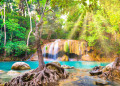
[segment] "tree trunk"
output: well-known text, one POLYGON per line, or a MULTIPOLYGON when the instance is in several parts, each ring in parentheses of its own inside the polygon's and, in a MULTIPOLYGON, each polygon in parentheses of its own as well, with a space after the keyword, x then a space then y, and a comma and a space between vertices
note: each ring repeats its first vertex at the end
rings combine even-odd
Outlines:
MULTIPOLYGON (((32 25, 31 14, 27 1, 27 0, 26 1, 27 6, 28 10, 28 13, 30 17, 30 31, 28 35, 27 42, 27 46, 29 46, 29 41, 30 35, 32 31, 32 25)), ((27 51, 26 49, 25 58, 27 58, 27 51)))
MULTIPOLYGON (((1 11, 1 19, 3 19, 2 10, 1 11)), ((2 25, 1 27, 1 34, 2 32, 2 25)))
MULTIPOLYGON (((5 18, 5 1, 4 3, 4 46, 6 45, 6 31, 5 18)), ((6 51, 4 47, 4 56, 5 58, 6 55, 6 51)))
POLYGON ((49 0, 47 0, 42 14, 41 17, 40 21, 36 24, 35 38, 36 39, 37 51, 38 57, 39 65, 38 69, 39 67, 39 70, 43 70, 43 69, 45 65, 42 54, 42 51, 40 41, 41 37, 40 39, 40 32, 39 28, 42 29, 43 21, 44 14, 47 4, 49 0))
POLYGON ((51 37, 52 32, 51 29, 48 33, 47 39, 50 39, 51 37))
MULTIPOLYGON (((43 23, 43 19, 41 18, 41 20, 40 20, 41 22, 39 22, 39 24, 37 23, 37 25, 36 25, 35 39, 36 39, 36 45, 37 45, 37 54, 38 54, 39 67, 41 71, 44 67, 45 63, 44 63, 43 56, 42 56, 42 49, 41 48, 40 40, 41 39, 39 34, 39 26, 42 26, 43 23)), ((42 16, 41 16, 42 17, 42 16)))
POLYGON ((36 39, 37 51, 38 56, 39 66, 40 70, 42 70, 43 69, 45 64, 43 59, 41 46, 40 41, 40 37, 39 37, 37 38, 36 39))
POLYGON ((27 42, 27 47, 29 45, 29 41, 30 35, 32 31, 32 26, 31 15, 30 16, 30 31, 28 35, 27 42))

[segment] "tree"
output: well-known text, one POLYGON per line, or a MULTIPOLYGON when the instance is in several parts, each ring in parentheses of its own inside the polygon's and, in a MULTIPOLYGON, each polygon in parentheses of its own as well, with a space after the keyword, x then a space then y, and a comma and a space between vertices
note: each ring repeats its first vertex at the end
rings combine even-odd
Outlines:
POLYGON ((32 72, 27 73, 23 74, 25 75, 19 76, 18 77, 13 79, 9 82, 4 85, 6 86, 10 86, 8 85, 13 86, 20 85, 20 86, 24 85, 23 86, 25 85, 30 86, 34 86, 35 84, 35 86, 39 85, 37 86, 42 85, 51 84, 55 85, 55 83, 58 79, 59 81, 59 78, 67 78, 67 74, 63 68, 55 64, 50 63, 45 65, 42 54, 41 46, 40 42, 41 40, 39 27, 41 29, 43 24, 43 20, 45 11, 47 7, 49 0, 46 0, 44 8, 42 14, 41 12, 41 17, 39 22, 37 23, 36 21, 35 36, 37 48, 37 51, 39 64, 38 68, 32 71, 32 72), (57 71, 53 70, 47 68, 48 65, 52 65, 52 66, 56 67, 57 71))
MULTIPOLYGON (((29 41, 30 35, 32 31, 32 25, 31 14, 30 9, 28 5, 27 0, 26 1, 28 12, 30 19, 30 31, 27 38, 27 46, 29 46, 29 41)), ((25 57, 27 57, 27 52, 26 50, 25 57)), ((32 3, 32 2, 31 1, 31 3, 32 3)))

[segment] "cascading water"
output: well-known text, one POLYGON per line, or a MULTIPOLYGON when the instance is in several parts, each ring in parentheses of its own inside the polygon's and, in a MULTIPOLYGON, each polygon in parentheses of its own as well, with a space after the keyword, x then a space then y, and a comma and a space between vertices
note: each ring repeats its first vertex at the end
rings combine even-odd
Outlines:
POLYGON ((43 57, 46 57, 46 49, 47 45, 45 45, 43 49, 43 57))
POLYGON ((53 51, 54 43, 52 43, 49 48, 49 51, 48 58, 53 58, 53 51))
MULTIPOLYGON (((50 60, 54 60, 67 61, 71 59, 75 60, 75 59, 79 60, 85 57, 87 57, 92 54, 89 54, 88 49, 89 49, 85 41, 72 40, 68 40, 58 39, 53 42, 45 44, 42 48, 43 57, 47 57, 43 59, 50 60)), ((34 61, 35 60, 37 60, 37 53, 36 53, 29 59, 30 61, 30 59, 34 61)))
POLYGON ((58 51, 59 47, 58 46, 58 42, 61 40, 57 40, 55 41, 54 50, 54 57, 53 58, 54 60, 57 59, 58 55, 58 51))

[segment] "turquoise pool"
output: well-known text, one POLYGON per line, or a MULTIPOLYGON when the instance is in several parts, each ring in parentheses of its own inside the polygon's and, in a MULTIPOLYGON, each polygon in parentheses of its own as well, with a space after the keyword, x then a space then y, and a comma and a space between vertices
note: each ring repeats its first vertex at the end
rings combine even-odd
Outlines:
MULTIPOLYGON (((85 73, 86 77, 80 78, 81 76, 79 74, 78 78, 79 78, 77 81, 72 81, 70 82, 74 85, 71 86, 79 86, 81 84, 86 84, 82 86, 87 86, 85 85, 90 86, 97 86, 92 83, 97 79, 93 79, 93 78, 86 75, 87 73, 88 75, 88 71, 85 72, 84 70, 88 70, 96 66, 105 66, 110 63, 102 62, 98 62, 84 61, 73 61, 65 62, 59 61, 61 65, 65 65, 74 66, 76 68, 78 68, 82 71, 79 71, 75 69, 69 69, 65 71, 76 73, 80 72, 78 73, 82 75, 84 75, 85 73), (80 82, 82 79, 83 81, 80 83, 80 82), (87 83, 86 81, 87 79, 87 83), (84 81, 86 82, 83 82, 84 81)), ((28 70, 24 70, 18 71, 17 72, 21 73, 17 75, 12 74, 14 75, 10 75, 9 76, 8 71, 11 71, 11 66, 16 62, 18 61, 13 61, 11 62, 0 62, 0 70, 6 71, 5 72, 0 74, 0 83, 5 84, 3 83, 7 82, 12 79, 12 78, 24 73, 25 71, 29 71, 28 70)), ((38 67, 38 61, 22 61, 25 62, 30 65, 31 69, 34 69, 38 67)), ((67 86, 71 83, 67 83, 65 84, 61 86, 67 86)), ((48 63, 53 61, 45 61, 45 63, 48 63)), ((115 86, 117 86, 116 84, 115 86)))
MULTIPOLYGON (((86 69, 90 69, 96 66, 105 66, 110 63, 102 62, 97 62, 83 61, 73 61, 65 62, 59 61, 61 65, 65 65, 74 66, 75 68, 86 69)), ((10 62, 0 62, 0 70, 6 71, 6 72, 11 70, 11 66, 17 61, 14 61, 10 62)), ((38 61, 22 61, 25 62, 30 65, 31 69, 34 69, 38 67, 38 61)), ((45 63, 48 63, 53 61, 45 61, 45 63)))

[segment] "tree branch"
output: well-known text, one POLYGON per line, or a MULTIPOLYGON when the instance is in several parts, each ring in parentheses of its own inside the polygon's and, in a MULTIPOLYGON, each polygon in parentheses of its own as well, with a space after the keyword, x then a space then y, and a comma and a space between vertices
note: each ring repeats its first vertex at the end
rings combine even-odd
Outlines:
POLYGON ((42 22, 43 24, 43 19, 46 8, 49 0, 46 0, 46 2, 43 12, 42 12, 40 21, 36 24, 37 27, 41 26, 42 22))
POLYGON ((48 10, 44 12, 46 13, 50 11, 55 12, 51 9, 48 10))

